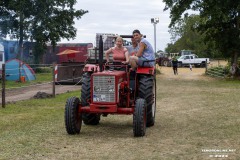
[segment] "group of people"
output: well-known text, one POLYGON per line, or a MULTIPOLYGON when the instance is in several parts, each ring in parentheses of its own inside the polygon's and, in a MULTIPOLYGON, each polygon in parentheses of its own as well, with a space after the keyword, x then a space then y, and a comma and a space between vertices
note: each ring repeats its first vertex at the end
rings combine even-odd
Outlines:
POLYGON ((128 46, 127 48, 123 46, 123 41, 122 37, 117 37, 116 40, 115 44, 117 44, 113 47, 112 47, 105 52, 106 60, 108 63, 109 61, 109 55, 112 54, 113 54, 113 60, 116 61, 121 61, 122 63, 131 65, 131 67, 134 71, 138 66, 153 67, 155 64, 155 56, 153 48, 149 42, 144 38, 143 37, 140 31, 136 29, 136 30, 133 31, 133 38, 131 39, 132 43, 132 46, 128 46))

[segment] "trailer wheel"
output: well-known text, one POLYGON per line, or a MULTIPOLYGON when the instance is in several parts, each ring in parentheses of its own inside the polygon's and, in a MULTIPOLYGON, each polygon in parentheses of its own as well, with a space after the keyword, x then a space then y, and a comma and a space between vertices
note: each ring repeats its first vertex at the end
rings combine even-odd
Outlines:
POLYGON ((145 99, 140 98, 136 100, 134 113, 133 116, 133 132, 135 137, 140 137, 145 135, 146 131, 146 121, 147 117, 146 112, 146 103, 145 99))
POLYGON ((139 97, 144 99, 146 100, 147 108, 147 125, 145 126, 149 127, 154 125, 155 121, 156 103, 156 79, 151 75, 141 75, 139 78, 139 97))
POLYGON ((78 112, 79 108, 79 104, 80 102, 79 98, 75 97, 68 98, 65 106, 65 125, 67 133, 72 135, 75 134, 79 134, 81 129, 82 121, 82 114, 78 112))
MULTIPOLYGON (((86 106, 90 104, 89 103, 91 97, 90 93, 91 95, 91 74, 88 72, 87 72, 83 74, 82 85, 81 94, 81 98, 82 106, 86 106)), ((100 114, 90 113, 84 113, 83 112, 82 117, 84 124, 89 125, 95 125, 99 124, 100 118, 100 114)))

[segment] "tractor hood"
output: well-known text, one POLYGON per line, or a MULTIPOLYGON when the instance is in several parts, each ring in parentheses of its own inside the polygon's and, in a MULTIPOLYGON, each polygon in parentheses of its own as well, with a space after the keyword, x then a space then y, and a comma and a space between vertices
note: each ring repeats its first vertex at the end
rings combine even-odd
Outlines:
POLYGON ((126 78, 126 74, 128 74, 124 71, 105 71, 101 72, 93 73, 92 76, 105 76, 103 75, 109 76, 113 76, 126 78))

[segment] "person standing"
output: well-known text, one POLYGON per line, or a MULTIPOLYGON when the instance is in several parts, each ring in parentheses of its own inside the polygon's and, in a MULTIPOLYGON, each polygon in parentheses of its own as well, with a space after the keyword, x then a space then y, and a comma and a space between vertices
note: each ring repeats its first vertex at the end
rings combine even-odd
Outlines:
POLYGON ((106 60, 108 63, 109 61, 109 54, 113 54, 113 60, 117 61, 121 61, 122 63, 127 64, 129 63, 129 55, 128 51, 123 45, 123 41, 122 37, 117 37, 116 40, 116 46, 114 47, 112 47, 105 52, 106 60))
POLYGON ((137 30, 137 29, 133 31, 133 37, 139 45, 139 49, 135 55, 130 56, 130 64, 133 70, 135 70, 138 66, 153 67, 155 64, 155 56, 154 51, 151 44, 144 38, 143 39, 142 35, 139 30, 137 30))
POLYGON ((192 71, 192 66, 193 65, 189 64, 190 71, 192 71))
POLYGON ((172 64, 174 75, 177 75, 178 73, 178 61, 176 57, 174 56, 172 59, 172 64))

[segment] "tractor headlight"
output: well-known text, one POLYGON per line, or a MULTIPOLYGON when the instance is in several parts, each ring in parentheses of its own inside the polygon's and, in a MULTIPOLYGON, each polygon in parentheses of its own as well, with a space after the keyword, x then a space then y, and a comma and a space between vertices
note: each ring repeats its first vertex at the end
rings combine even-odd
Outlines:
POLYGON ((94 91, 96 92, 100 92, 101 91, 101 87, 99 86, 94 86, 94 91))
POLYGON ((110 92, 114 92, 115 90, 114 86, 113 85, 109 85, 108 88, 109 93, 110 92))

